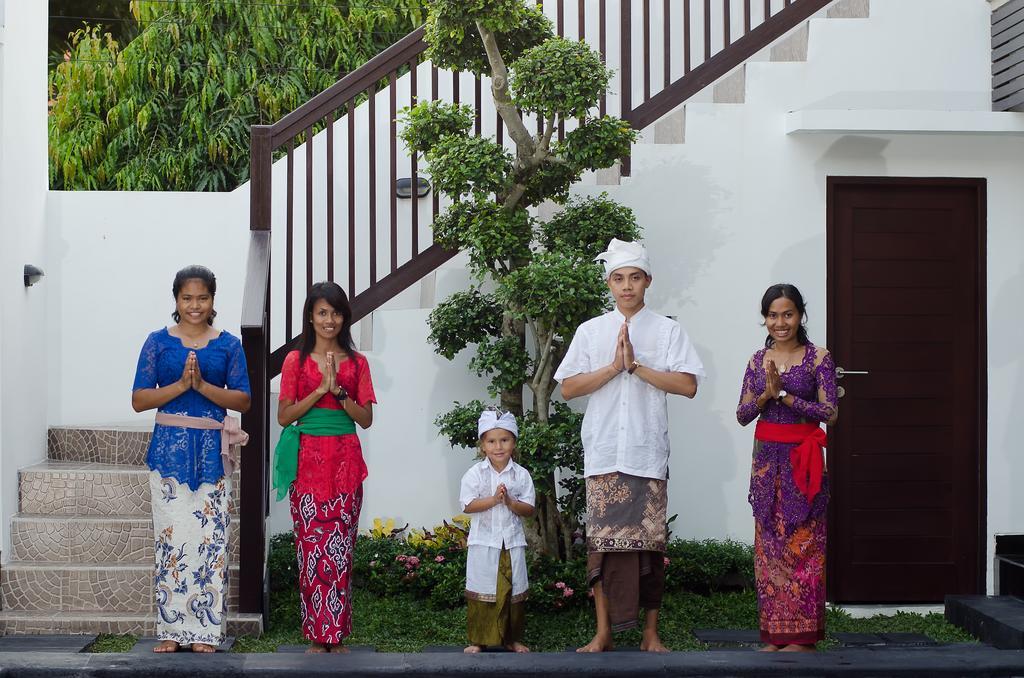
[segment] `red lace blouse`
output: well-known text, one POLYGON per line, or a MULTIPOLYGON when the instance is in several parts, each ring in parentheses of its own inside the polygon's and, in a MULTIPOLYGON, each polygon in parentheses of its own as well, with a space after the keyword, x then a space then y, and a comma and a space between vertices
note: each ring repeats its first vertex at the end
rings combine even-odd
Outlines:
MULTIPOLYGON (((368 474, 357 434, 338 436, 315 436, 301 435, 297 474, 292 490, 298 494, 312 494, 315 502, 327 501, 355 491, 368 474)), ((314 391, 322 382, 322 375, 315 360, 308 356, 299 366, 299 351, 291 351, 284 359, 279 400, 299 401, 314 391)), ((368 363, 363 355, 356 354, 338 365, 337 382, 359 406, 376 402, 368 363)), ((315 403, 314 407, 341 409, 334 397, 329 393, 315 403)))

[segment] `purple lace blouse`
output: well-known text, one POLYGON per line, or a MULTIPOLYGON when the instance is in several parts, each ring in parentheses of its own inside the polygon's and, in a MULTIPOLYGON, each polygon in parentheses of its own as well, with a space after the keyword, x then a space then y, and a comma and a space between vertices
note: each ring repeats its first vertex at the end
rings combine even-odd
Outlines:
MULTIPOLYGON (((758 350, 749 361, 745 372, 737 413, 737 421, 744 426, 758 418, 774 423, 829 422, 837 412, 837 398, 834 363, 829 351, 807 343, 803 361, 781 373, 782 388, 794 397, 792 407, 772 400, 759 412, 756 400, 766 387, 765 357, 767 349, 758 350)), ((748 499, 752 507, 755 519, 765 528, 770 529, 776 516, 780 513, 787 535, 810 517, 824 516, 828 501, 828 476, 823 477, 821 490, 809 503, 793 482, 790 452, 795 444, 755 441, 748 499)))

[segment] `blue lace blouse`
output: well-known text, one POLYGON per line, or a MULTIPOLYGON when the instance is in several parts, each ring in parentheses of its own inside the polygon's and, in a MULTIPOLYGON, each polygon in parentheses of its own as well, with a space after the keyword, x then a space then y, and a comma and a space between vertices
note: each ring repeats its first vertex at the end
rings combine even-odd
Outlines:
MULTIPOLYGON (((215 386, 251 393, 246 364, 240 339, 225 331, 201 349, 189 349, 164 328, 150 334, 141 350, 134 382, 133 390, 162 387, 179 380, 190 350, 195 350, 203 379, 215 386)), ((149 468, 160 473, 163 478, 171 477, 195 491, 203 483, 217 483, 224 474, 221 452, 221 431, 192 429, 155 424, 146 459, 149 468)), ((191 389, 158 408, 159 412, 211 418, 222 422, 227 411, 195 390, 191 389)))

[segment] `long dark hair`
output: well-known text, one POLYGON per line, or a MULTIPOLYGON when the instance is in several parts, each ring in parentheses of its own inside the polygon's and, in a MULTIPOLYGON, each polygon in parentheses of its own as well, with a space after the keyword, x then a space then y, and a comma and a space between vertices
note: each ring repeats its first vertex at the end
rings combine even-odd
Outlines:
MULTIPOLYGON (((776 284, 769 287, 764 294, 761 301, 761 314, 763 318, 767 318, 771 304, 779 298, 786 298, 793 302, 800 317, 797 332, 797 340, 799 345, 805 345, 809 343, 809 339, 806 327, 807 314, 804 300, 799 290, 793 284, 776 284)), ((775 344, 770 334, 765 338, 765 347, 770 348, 775 344)))
MULTIPOLYGON (((211 297, 215 299, 216 291, 216 280, 215 276, 211 270, 201 265, 190 265, 178 271, 175 276, 172 286, 172 293, 176 302, 181 289, 186 282, 190 280, 197 279, 204 283, 211 297)), ((172 314, 173 319, 177 324, 182 319, 176 307, 172 314)), ((215 309, 212 309, 209 317, 207 321, 212 327, 213 321, 217 314, 215 309)))
POLYGON ((314 305, 318 300, 323 299, 333 308, 343 314, 343 320, 341 330, 337 338, 339 345, 348 355, 354 359, 356 352, 354 348, 351 334, 352 312, 347 296, 340 286, 330 281, 315 283, 310 289, 303 308, 303 326, 300 353, 300 365, 309 356, 315 346, 316 336, 311 317, 314 305))

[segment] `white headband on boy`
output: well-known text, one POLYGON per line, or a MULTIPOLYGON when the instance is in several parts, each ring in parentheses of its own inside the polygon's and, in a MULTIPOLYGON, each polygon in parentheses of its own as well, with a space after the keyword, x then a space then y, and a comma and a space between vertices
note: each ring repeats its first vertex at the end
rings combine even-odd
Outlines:
POLYGON ((484 410, 481 414, 478 421, 478 438, 488 431, 498 428, 506 430, 510 432, 518 439, 518 427, 514 415, 509 412, 500 413, 494 410, 484 410))
POLYGON ((604 265, 606 278, 610 277, 615 270, 626 267, 634 267, 644 271, 649 277, 651 273, 651 267, 646 248, 640 242, 627 242, 613 238, 605 251, 595 257, 595 261, 602 261, 604 265))

